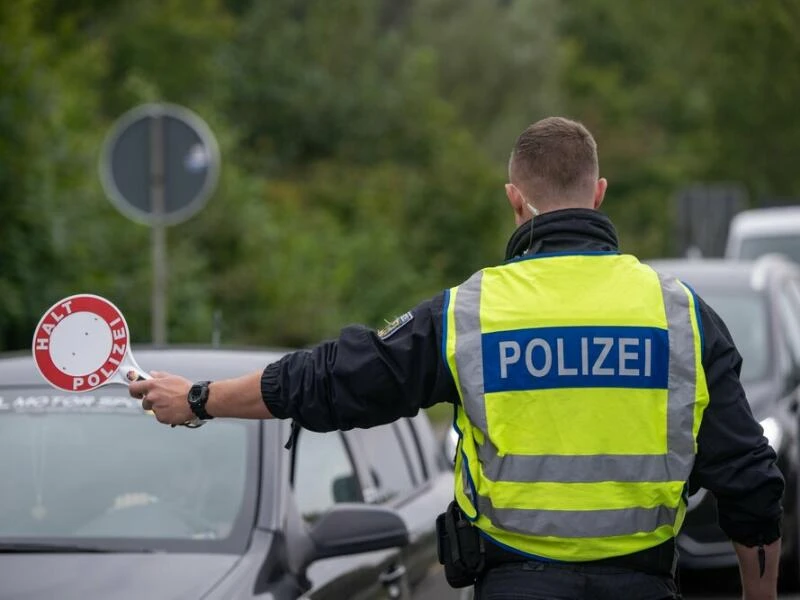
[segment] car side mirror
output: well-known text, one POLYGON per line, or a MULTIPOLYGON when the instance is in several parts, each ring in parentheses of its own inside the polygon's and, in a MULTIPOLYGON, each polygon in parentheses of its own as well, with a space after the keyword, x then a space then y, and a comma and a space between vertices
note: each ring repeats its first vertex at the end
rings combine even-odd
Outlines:
POLYGON ((405 546, 409 543, 409 534, 405 523, 397 512, 388 508, 364 504, 341 503, 335 505, 316 520, 309 532, 313 547, 304 561, 306 566, 317 560, 333 557, 405 546))

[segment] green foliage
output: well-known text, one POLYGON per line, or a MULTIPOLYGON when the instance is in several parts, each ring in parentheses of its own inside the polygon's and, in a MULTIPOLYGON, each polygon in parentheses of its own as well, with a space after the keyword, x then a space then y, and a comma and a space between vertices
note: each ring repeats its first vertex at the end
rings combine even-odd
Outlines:
POLYGON ((506 161, 515 139, 528 124, 558 111, 560 93, 558 88, 559 48, 558 32, 560 9, 558 0, 530 0, 511 2, 494 2, 483 0, 428 0, 419 3, 414 15, 413 28, 419 42, 430 48, 437 59, 438 90, 458 111, 460 120, 469 126, 489 156, 497 162, 506 161))
POLYGON ((564 44, 562 77, 568 113, 580 117, 594 133, 598 143, 602 174, 610 179, 605 208, 620 229, 625 249, 646 256, 666 255, 671 249, 671 195, 677 187, 701 175, 702 155, 694 139, 697 132, 703 130, 709 108, 702 89, 693 88, 690 70, 693 65, 685 60, 687 50, 694 40, 693 23, 671 5, 624 0, 615 3, 587 0, 566 13, 562 25, 564 44))
POLYGON ((0 328, 0 349, 25 348, 41 311, 63 295, 87 291, 108 296, 125 311, 135 342, 150 340, 150 230, 121 216, 104 197, 97 176, 98 151, 109 128, 118 115, 142 102, 161 101, 185 105, 206 119, 220 142, 223 166, 219 188, 207 207, 188 222, 169 228, 169 341, 205 344, 212 339, 213 315, 220 313, 223 343, 304 347, 354 321, 376 326, 487 264, 499 261, 512 224, 502 189, 506 158, 517 134, 529 123, 549 114, 565 114, 587 123, 599 142, 602 172, 611 181, 605 208, 618 225, 624 248, 647 257, 671 252, 671 197, 679 187, 694 180, 742 180, 754 198, 800 194, 800 121, 793 117, 800 87, 800 5, 783 0, 652 3, 594 0, 429 0, 425 2, 356 0, 208 0, 76 1, 23 0, 0 3, 0 328))
POLYGON ((713 19, 719 24, 710 40, 714 51, 707 65, 719 75, 708 79, 707 87, 712 106, 710 125, 716 134, 714 154, 708 164, 708 175, 720 178, 740 179, 746 183, 755 198, 778 196, 797 197, 800 190, 800 171, 796 168, 800 157, 800 121, 797 117, 800 88, 800 71, 797 67, 800 56, 800 3, 781 0, 767 0, 757 3, 736 2, 728 3, 718 0, 706 7, 703 17, 713 19))
POLYGON ((651 257, 671 252, 672 193, 692 181, 737 181, 748 187, 755 202, 764 196, 800 197, 800 178, 794 165, 800 155, 800 132, 795 114, 800 85, 797 61, 800 56, 800 4, 776 0, 755 3, 724 0, 705 2, 644 3, 631 0, 612 2, 586 0, 570 4, 562 22, 563 57, 562 78, 566 111, 582 119, 596 135, 601 155, 601 168, 610 181, 606 207, 621 231, 626 249, 651 257))
MULTIPOLYGON (((33 0, 26 0, 11 7, 6 3, 0 10, 0 120, 0 291, 4 300, 0 311, 0 347, 23 347, 29 344, 33 325, 49 303, 46 299, 59 295, 72 285, 72 277, 81 272, 79 263, 71 261, 67 248, 81 237, 83 228, 73 228, 75 212, 83 209, 85 199, 95 185, 84 169, 94 167, 90 161, 98 129, 92 115, 97 67, 103 60, 96 44, 86 44, 69 53, 63 53, 51 37, 37 28, 38 4, 33 0)), ((103 252, 94 246, 90 252, 103 252)))

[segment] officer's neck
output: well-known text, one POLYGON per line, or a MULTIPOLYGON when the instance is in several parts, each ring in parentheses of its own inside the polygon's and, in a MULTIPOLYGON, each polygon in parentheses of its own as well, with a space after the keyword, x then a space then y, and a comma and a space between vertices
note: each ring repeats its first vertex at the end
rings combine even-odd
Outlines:
POLYGON ((598 211, 592 209, 572 208, 543 213, 533 220, 533 237, 530 230, 531 221, 521 224, 510 239, 506 249, 506 260, 524 255, 529 252, 537 254, 555 252, 618 251, 618 240, 615 228, 608 217, 598 211))

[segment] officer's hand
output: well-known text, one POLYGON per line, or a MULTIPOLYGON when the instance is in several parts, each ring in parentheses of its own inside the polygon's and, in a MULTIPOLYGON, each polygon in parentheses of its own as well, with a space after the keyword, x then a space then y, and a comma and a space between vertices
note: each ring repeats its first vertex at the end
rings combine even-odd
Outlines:
POLYGON ((170 373, 151 371, 152 379, 132 382, 129 386, 129 392, 132 397, 142 400, 143 409, 153 411, 158 421, 165 424, 180 425, 192 420, 195 416, 189 406, 187 397, 192 384, 188 379, 170 373))

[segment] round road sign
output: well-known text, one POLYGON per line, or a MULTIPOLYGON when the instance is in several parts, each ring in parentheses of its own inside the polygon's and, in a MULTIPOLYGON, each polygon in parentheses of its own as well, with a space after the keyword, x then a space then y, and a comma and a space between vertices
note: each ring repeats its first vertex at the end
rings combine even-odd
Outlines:
POLYGON ((205 122, 190 110, 176 105, 155 103, 142 105, 126 113, 114 124, 105 141, 101 154, 99 168, 103 188, 114 205, 126 216, 141 223, 171 225, 187 220, 203 207, 216 187, 219 174, 219 151, 215 137, 205 122))

